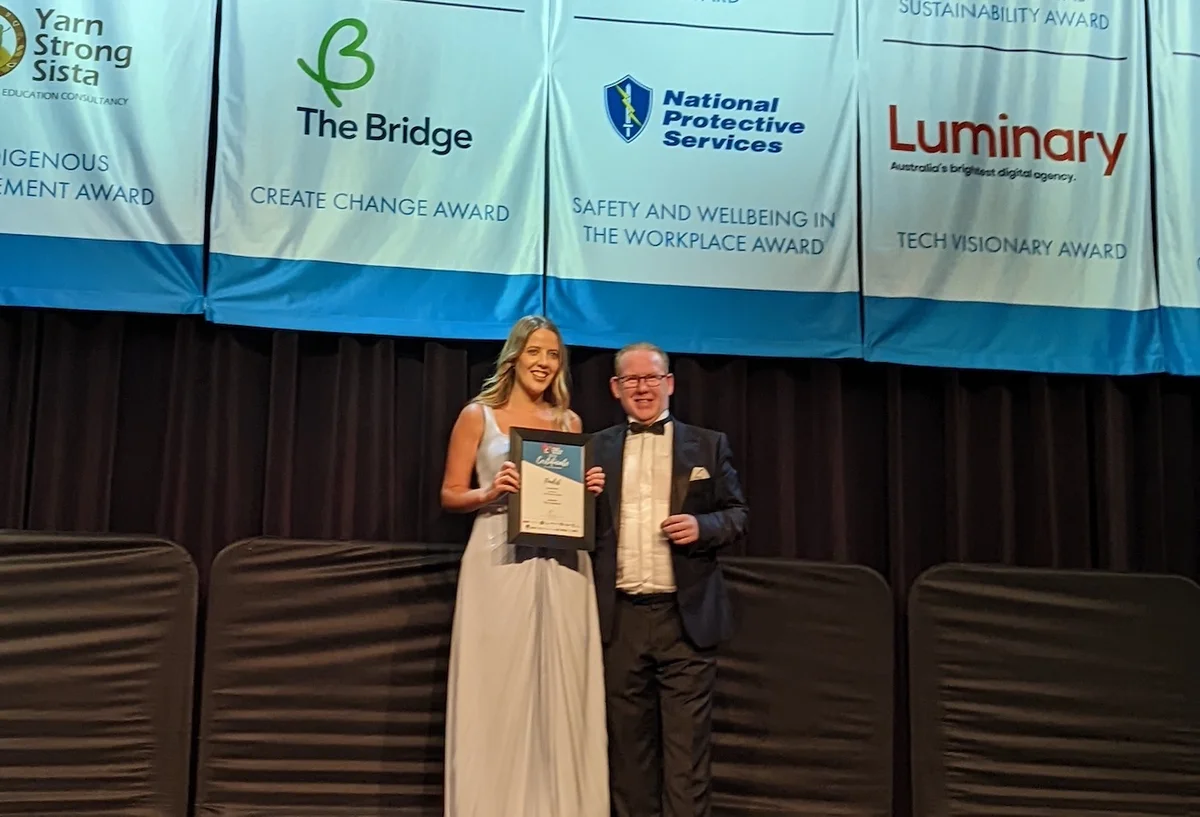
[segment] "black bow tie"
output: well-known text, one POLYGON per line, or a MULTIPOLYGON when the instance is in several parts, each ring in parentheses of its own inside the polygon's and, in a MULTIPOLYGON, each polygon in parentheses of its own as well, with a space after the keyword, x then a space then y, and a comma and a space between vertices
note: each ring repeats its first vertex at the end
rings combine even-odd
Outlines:
POLYGON ((650 424, 646 424, 635 422, 631 422, 628 427, 630 434, 650 433, 660 435, 664 434, 666 424, 669 420, 665 418, 650 424))

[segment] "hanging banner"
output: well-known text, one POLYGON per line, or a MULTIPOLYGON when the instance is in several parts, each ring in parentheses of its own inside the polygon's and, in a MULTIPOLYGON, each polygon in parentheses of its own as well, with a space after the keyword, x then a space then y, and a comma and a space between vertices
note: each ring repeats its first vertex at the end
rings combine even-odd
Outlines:
POLYGON ((484 4, 406 0, 348 0, 338 3, 285 0, 225 0, 219 73, 220 102, 208 301, 209 317, 216 322, 355 333, 491 339, 505 336, 516 318, 542 308, 546 62, 544 0, 498 0, 484 4))
POLYGON ((25 0, 0 1, 0 305, 74 309, 174 313, 202 312, 204 215, 215 30, 215 0, 151 0, 135 3, 99 3, 76 0, 48 4, 25 0))
POLYGON ((1149 151, 1143 5, 1135 0, 1077 0, 1030 6, 914 0, 861 0, 864 87, 862 95, 865 344, 867 359, 934 366, 1119 374, 1161 371, 1163 364, 1158 324, 1149 199, 1149 151))
POLYGON ((861 356, 857 250, 856 23, 853 1, 699 3, 692 0, 612 0, 601 5, 559 1, 552 29, 549 258, 546 309, 573 343, 610 347, 649 338, 675 352, 824 357, 861 356))
POLYGON ((1155 142, 1158 269, 1164 346, 1167 371, 1184 375, 1200 375, 1200 216, 1200 162, 1194 136, 1200 129, 1200 7, 1176 0, 1149 0, 1151 59, 1155 142))

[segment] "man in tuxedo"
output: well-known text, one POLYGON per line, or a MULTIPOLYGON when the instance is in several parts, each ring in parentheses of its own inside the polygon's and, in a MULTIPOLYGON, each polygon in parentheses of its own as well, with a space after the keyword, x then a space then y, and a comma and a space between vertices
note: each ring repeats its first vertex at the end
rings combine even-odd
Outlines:
POLYGON ((716 645, 729 636, 732 626, 727 592, 717 556, 720 549, 745 535, 748 511, 725 434, 687 425, 670 415, 668 404, 675 385, 666 353, 650 343, 628 345, 616 355, 611 387, 629 420, 594 435, 594 457, 607 476, 606 500, 599 499, 594 569, 605 669, 612 805, 617 817, 707 817, 711 814, 711 713, 716 671, 716 645))

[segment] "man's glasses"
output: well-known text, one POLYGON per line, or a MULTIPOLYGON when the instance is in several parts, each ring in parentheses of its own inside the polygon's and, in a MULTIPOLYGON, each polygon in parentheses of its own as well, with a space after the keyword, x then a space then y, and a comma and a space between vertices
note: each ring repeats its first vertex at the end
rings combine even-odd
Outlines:
POLYGON ((629 375, 615 378, 621 387, 626 390, 636 390, 642 382, 647 387, 652 389, 659 387, 669 375, 654 374, 641 376, 629 375))

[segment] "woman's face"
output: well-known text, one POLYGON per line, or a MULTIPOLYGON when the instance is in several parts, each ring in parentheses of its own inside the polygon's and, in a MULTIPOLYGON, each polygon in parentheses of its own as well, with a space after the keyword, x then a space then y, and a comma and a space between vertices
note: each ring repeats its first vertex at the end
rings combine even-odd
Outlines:
POLYGON ((529 395, 536 397, 541 396, 550 385, 559 371, 561 354, 560 341, 557 335, 549 329, 542 328, 532 332, 516 362, 516 377, 519 384, 529 395))

